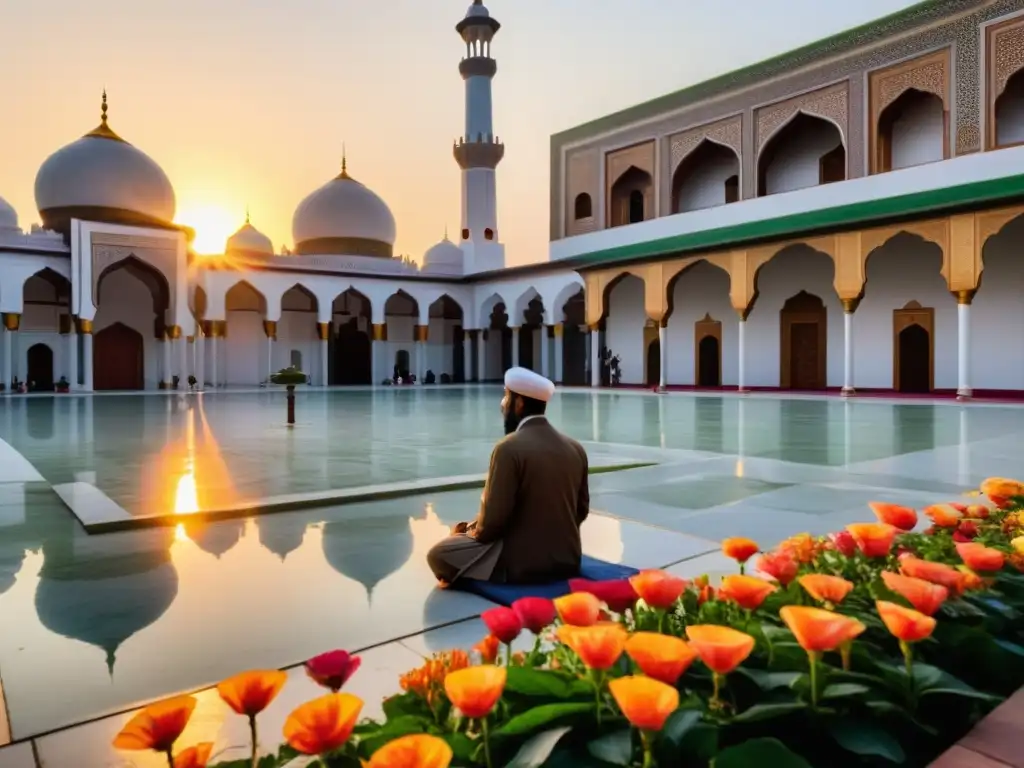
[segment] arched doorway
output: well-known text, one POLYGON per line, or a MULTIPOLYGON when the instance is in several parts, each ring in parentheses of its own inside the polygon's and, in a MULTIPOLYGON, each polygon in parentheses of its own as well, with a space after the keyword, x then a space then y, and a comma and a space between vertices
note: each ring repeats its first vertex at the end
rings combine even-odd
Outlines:
POLYGON ((932 391, 934 378, 933 367, 934 309, 921 307, 917 301, 911 301, 901 309, 894 310, 893 327, 893 343, 894 357, 893 366, 894 390, 905 393, 927 393, 932 391))
POLYGON ((609 199, 610 205, 609 220, 612 227, 641 222, 653 215, 653 179, 651 174, 634 166, 630 166, 611 186, 609 199))
POLYGON ((563 315, 562 334, 562 383, 577 386, 584 386, 588 383, 586 374, 587 358, 587 334, 580 329, 585 326, 585 292, 581 290, 566 301, 562 307, 563 315))
POLYGON ((706 313, 703 319, 699 320, 695 323, 695 374, 694 381, 698 387, 721 387, 721 344, 722 324, 706 313))
POLYGON ((738 196, 739 159, 733 149, 706 139, 681 161, 672 177, 672 213, 679 213, 703 209, 736 201, 738 196))
POLYGON ((396 351, 394 367, 394 372, 405 381, 408 381, 410 374, 410 355, 408 350, 402 349, 396 351))
POLYGON ((827 313, 821 298, 803 290, 786 301, 780 314, 781 343, 780 386, 785 389, 810 390, 824 389, 826 385, 827 337, 827 313))
POLYGON ((881 173, 942 160, 948 155, 948 132, 949 117, 942 99, 937 95, 912 88, 908 88, 881 112, 878 121, 873 160, 873 172, 881 173))
POLYGON ((795 116, 766 142, 760 152, 757 163, 757 196, 762 196, 787 192, 844 180, 846 176, 846 154, 842 136, 838 127, 830 121, 800 112, 795 116))
POLYGON ((646 385, 652 387, 660 385, 660 356, 661 348, 659 339, 656 338, 647 345, 646 370, 646 385))
POLYGON ((339 326, 334 342, 335 358, 334 383, 341 385, 367 385, 372 383, 371 357, 372 345, 368 335, 360 329, 358 318, 353 317, 339 326))
POLYGON ((120 322, 115 322, 95 334, 93 344, 94 390, 139 390, 144 388, 144 342, 141 333, 120 322))
POLYGON ((31 346, 27 351, 27 373, 26 382, 30 391, 53 391, 54 387, 53 356, 53 351, 47 344, 38 343, 31 346))

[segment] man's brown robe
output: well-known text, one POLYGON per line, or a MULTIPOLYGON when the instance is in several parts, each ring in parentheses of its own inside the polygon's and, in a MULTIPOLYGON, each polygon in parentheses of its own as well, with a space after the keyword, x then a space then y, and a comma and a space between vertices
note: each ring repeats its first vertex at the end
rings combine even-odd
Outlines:
POLYGON ((517 583, 543 582, 575 576, 579 571, 581 556, 580 526, 589 513, 588 458, 580 443, 555 430, 544 416, 532 416, 523 420, 516 432, 503 438, 494 448, 479 512, 468 533, 451 535, 434 546, 428 554, 428 562, 438 579, 449 582, 461 577, 517 583))

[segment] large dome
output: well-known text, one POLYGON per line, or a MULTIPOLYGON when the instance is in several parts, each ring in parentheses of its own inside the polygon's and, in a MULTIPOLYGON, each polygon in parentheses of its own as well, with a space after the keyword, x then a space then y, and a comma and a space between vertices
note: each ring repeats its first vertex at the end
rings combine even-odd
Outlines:
POLYGON ((16 211, 7 201, 0 197, 0 231, 5 230, 18 230, 18 219, 16 211))
POLYGON ((316 254, 352 255, 392 258, 396 231, 395 219, 387 205, 377 194, 348 175, 344 159, 341 174, 306 197, 299 205, 294 214, 292 226, 296 252, 301 255, 316 254))
POLYGON ((174 217, 176 205, 174 191, 165 173, 151 158, 118 136, 108 125, 106 97, 104 92, 101 123, 96 129, 51 155, 39 169, 35 182, 36 204, 46 227, 66 232, 71 217, 123 224, 167 226, 174 217))
POLYGON ((226 255, 233 255, 245 257, 265 257, 274 255, 274 250, 271 239, 251 225, 248 214, 247 213, 245 224, 227 240, 225 251, 226 255))

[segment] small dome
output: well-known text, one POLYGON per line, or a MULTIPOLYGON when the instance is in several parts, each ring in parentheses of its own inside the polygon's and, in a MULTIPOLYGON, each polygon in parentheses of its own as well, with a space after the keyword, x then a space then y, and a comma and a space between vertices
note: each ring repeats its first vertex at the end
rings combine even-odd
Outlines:
POLYGON ((14 208, 7 201, 0 197, 0 231, 5 230, 19 230, 18 217, 14 208))
POLYGON ((464 262, 464 255, 462 250, 448 239, 447 233, 443 240, 428 249, 424 255, 423 266, 424 271, 437 270, 450 271, 455 268, 461 273, 464 262))
POLYGON ((119 137, 108 125, 106 97, 104 93, 100 125, 85 136, 55 152, 41 166, 35 179, 35 199, 45 227, 64 231, 70 218, 83 218, 129 224, 169 224, 174 217, 176 206, 174 191, 164 171, 147 155, 119 137))
POLYGON ((227 239, 225 250, 226 255, 231 255, 265 257, 274 255, 274 250, 272 242, 268 237, 252 226, 247 213, 245 224, 227 239))
POLYGON ((395 219, 386 203, 374 192, 348 175, 344 159, 341 174, 306 197, 299 205, 294 213, 292 226, 296 252, 301 255, 316 254, 355 255, 391 258, 396 234, 395 219))
POLYGON ((469 18, 489 17, 489 10, 482 4, 481 0, 474 0, 474 2, 467 11, 466 17, 469 18))

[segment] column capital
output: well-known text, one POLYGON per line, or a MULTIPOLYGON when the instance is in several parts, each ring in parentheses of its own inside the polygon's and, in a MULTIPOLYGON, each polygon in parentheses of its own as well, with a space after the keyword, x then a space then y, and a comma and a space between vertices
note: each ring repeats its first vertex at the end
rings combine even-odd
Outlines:
POLYGON ((192 344, 195 342, 195 338, 197 338, 193 335, 189 335, 187 336, 186 337, 186 341, 188 344, 192 344))
POLYGON ((9 331, 18 331, 20 327, 20 323, 21 313, 3 313, 3 320, 4 328, 9 331))
POLYGON ((971 305, 974 297, 978 289, 964 289, 955 291, 953 293, 959 305, 971 305))
POLYGON ((416 325, 414 328, 414 340, 419 343, 424 343, 428 342, 429 336, 429 325, 416 325))
POLYGON ((853 314, 857 309, 861 301, 861 297, 857 297, 855 298, 841 298, 840 300, 845 314, 853 314))
POLYGON ((587 329, 592 333, 601 331, 601 325, 600 321, 595 323, 587 323, 587 329))
POLYGON ((746 322, 753 307, 752 305, 742 308, 733 307, 737 313, 740 322, 746 322))
POLYGON ((555 338, 561 338, 564 333, 564 323, 559 323, 551 325, 552 333, 555 338))
POLYGON ((177 340, 181 337, 182 333, 181 327, 177 325, 171 325, 166 327, 166 333, 168 338, 173 340, 177 340))
POLYGON ((277 321, 269 320, 263 320, 263 329, 267 338, 273 341, 277 341, 277 321))
POLYGON ((331 324, 328 322, 317 322, 317 333, 319 341, 325 341, 329 339, 330 327, 331 324))
POLYGON ((372 341, 387 341, 388 336, 387 333, 387 324, 386 323, 376 323, 372 324, 372 341))
POLYGON ((92 335, 93 331, 93 324, 92 320, 82 319, 84 318, 77 318, 78 333, 84 335, 92 335))

